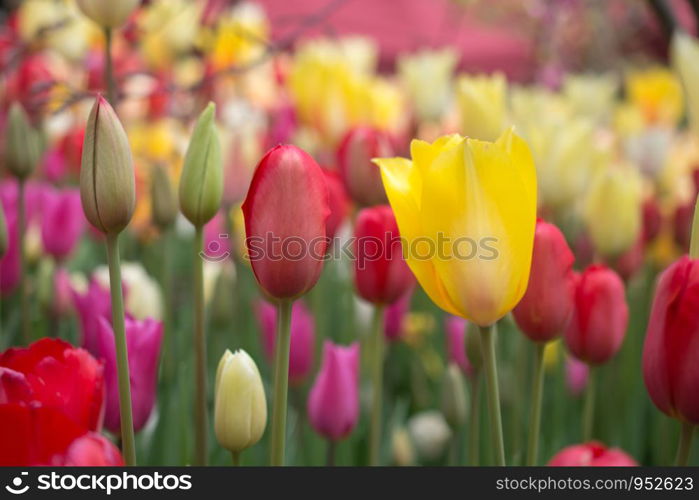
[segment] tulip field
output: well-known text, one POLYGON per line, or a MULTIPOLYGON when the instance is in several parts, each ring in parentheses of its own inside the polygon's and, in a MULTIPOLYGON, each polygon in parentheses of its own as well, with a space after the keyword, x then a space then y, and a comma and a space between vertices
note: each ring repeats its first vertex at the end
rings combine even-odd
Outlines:
POLYGON ((650 466, 699 465, 699 445, 693 441, 699 414, 699 8, 693 1, 483 0, 256 0, 14 0, 0 8, 0 466, 650 466))

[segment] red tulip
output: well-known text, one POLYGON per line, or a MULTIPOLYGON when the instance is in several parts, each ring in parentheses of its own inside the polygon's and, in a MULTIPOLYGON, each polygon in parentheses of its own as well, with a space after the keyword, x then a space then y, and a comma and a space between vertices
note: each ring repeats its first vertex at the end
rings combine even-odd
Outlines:
POLYGON ((414 284, 414 277, 403 258, 402 247, 396 219, 390 206, 386 205, 381 205, 363 209, 358 213, 355 226, 354 258, 355 282, 358 293, 363 299, 376 304, 391 304, 400 298, 414 284))
POLYGON ((0 466, 123 466, 123 460, 117 448, 103 436, 95 432, 90 431, 72 420, 58 409, 44 406, 28 406, 15 403, 0 404, 0 466))
POLYGON ((643 234, 641 234, 634 245, 618 257, 615 261, 613 266, 616 272, 621 276, 624 281, 630 280, 643 266, 645 259, 646 240, 643 234))
POLYGON ((348 193, 356 203, 362 206, 370 206, 387 203, 387 199, 381 178, 379 167, 371 162, 372 158, 381 157, 390 157, 395 156, 395 151, 387 134, 379 130, 367 127, 358 127, 349 131, 342 140, 338 150, 338 164, 341 177, 348 193))
POLYGON ((10 348, 0 355, 0 403, 20 403, 58 409, 79 426, 88 430, 97 430, 101 428, 104 411, 104 366, 83 349, 73 347, 66 342, 58 339, 45 338, 31 344, 28 348, 10 348))
POLYGON ((342 439, 351 433, 357 422, 359 414, 359 344, 355 343, 348 347, 341 347, 326 340, 324 347, 322 365, 308 397, 308 414, 309 422, 316 432, 328 439, 335 441, 342 439))
POLYGON ((253 271, 259 284, 270 297, 277 299, 294 299, 304 294, 314 286, 321 273, 328 243, 326 236, 326 222, 330 212, 328 204, 328 192, 321 169, 307 153, 293 145, 280 145, 269 151, 262 159, 257 167, 246 199, 242 207, 245 220, 246 244, 253 271))
POLYGON ((695 424, 699 423, 699 324, 699 260, 684 256, 667 268, 659 277, 646 334, 643 356, 643 368, 644 380, 651 398, 659 409, 670 416, 695 424))
POLYGON ((326 185, 328 189, 330 214, 327 220, 326 227, 326 232, 328 239, 332 240, 335 236, 337 231, 349 213, 350 207, 350 201, 338 173, 327 169, 323 169, 326 185))
POLYGON ((550 466, 573 466, 577 467, 584 466, 606 467, 615 466, 629 466, 633 467, 638 465, 635 460, 622 450, 617 448, 606 448, 603 444, 596 442, 589 442, 589 443, 570 446, 565 448, 559 452, 552 458, 548 464, 550 466))
POLYGON ((642 213, 643 229, 642 231, 645 241, 648 242, 655 240, 659 233, 662 225, 662 216, 658 202, 654 197, 649 197, 644 202, 642 206, 642 213))
POLYGON ((628 310, 623 282, 615 272, 602 265, 591 265, 579 277, 575 286, 573 315, 565 333, 565 341, 571 353, 579 359, 590 364, 602 364, 616 354, 622 344, 628 322, 628 310))
POLYGON ((554 225, 538 219, 536 226, 531 270, 527 289, 522 299, 512 312, 519 327, 527 337, 536 342, 548 342, 563 332, 569 320, 573 305, 573 279, 572 268, 574 257, 561 231, 554 225))
MULTIPOLYGON (((315 344, 315 323, 312 315, 301 301, 295 301, 292 307, 290 334, 289 372, 289 381, 292 386, 301 383, 311 371, 313 367, 315 344)), ((266 301, 259 301, 255 306, 255 311, 262 335, 262 343, 266 357, 270 362, 274 362, 276 340, 277 308, 266 301)))
POLYGON ((682 204, 676 207, 673 220, 674 239, 677 244, 683 251, 687 251, 690 245, 691 233, 695 202, 691 201, 682 204))

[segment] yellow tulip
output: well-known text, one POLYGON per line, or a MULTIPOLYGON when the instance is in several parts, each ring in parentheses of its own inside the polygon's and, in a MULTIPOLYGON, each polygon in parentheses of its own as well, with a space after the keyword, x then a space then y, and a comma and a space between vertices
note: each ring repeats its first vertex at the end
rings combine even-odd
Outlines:
POLYGON ((425 50, 414 54, 401 56, 398 60, 398 68, 401 80, 407 91, 412 102, 414 110, 418 120, 425 121, 439 120, 444 112, 451 98, 452 88, 452 74, 458 59, 458 54, 453 50, 449 49, 433 50, 425 50))
POLYGON ((575 114, 586 117, 597 123, 602 123, 608 121, 610 109, 612 109, 618 86, 616 78, 608 73, 599 75, 572 75, 566 76, 563 87, 563 94, 575 114))
POLYGON ((465 136, 476 139, 490 141, 497 139, 506 127, 506 99, 507 85, 504 75, 497 73, 491 76, 463 76, 459 78, 457 85, 457 100, 461 116, 462 132, 465 136))
POLYGON ((385 189, 396 216, 401 235, 404 240, 407 262, 424 290, 436 304, 446 311, 466 318, 482 326, 491 325, 510 311, 519 301, 526 290, 530 270, 536 214, 536 176, 533 159, 527 144, 510 129, 494 142, 486 142, 454 135, 441 137, 432 144, 417 139, 411 142, 411 159, 387 158, 373 160, 380 166, 385 189))
POLYGON ((244 350, 238 350, 233 354, 227 349, 220 361, 217 371, 215 383, 215 402, 214 427, 217 440, 225 448, 234 453, 238 453, 253 445, 259 441, 265 430, 267 419, 267 408, 263 384, 257 366, 250 356, 244 350))
POLYGON ((626 80, 626 88, 627 100, 641 111, 648 125, 665 125, 674 126, 682 115, 684 103, 682 89, 680 83, 675 75, 667 69, 658 67, 640 71, 635 71, 628 74, 626 80))
POLYGON ((683 83, 687 102, 690 121, 696 133, 699 133, 699 40, 678 30, 673 37, 671 49, 673 64, 683 83))
POLYGON ((630 165, 614 165, 598 173, 592 181, 585 201, 584 212, 584 220, 596 251, 605 256, 613 257, 618 256, 631 247, 637 240, 641 227, 642 182, 639 171, 630 165))

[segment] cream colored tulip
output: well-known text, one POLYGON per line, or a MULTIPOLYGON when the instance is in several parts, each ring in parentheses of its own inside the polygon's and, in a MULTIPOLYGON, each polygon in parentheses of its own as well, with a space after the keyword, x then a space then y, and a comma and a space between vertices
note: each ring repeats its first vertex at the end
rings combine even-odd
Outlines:
POLYGON ((487 141, 494 141, 500 136, 507 126, 506 112, 507 83, 503 74, 497 73, 491 76, 484 75, 476 76, 460 76, 457 85, 457 101, 461 116, 461 134, 469 138, 487 141))
POLYGON ((440 50, 425 50, 412 54, 399 57, 398 62, 398 68, 401 80, 412 102, 414 110, 419 121, 431 121, 440 119, 451 99, 452 88, 452 76, 458 57, 457 53, 449 48, 440 50))
POLYGON ((685 93, 688 109, 688 113, 690 121, 695 132, 699 134, 699 39, 677 30, 673 38, 671 49, 673 66, 681 78, 685 93))

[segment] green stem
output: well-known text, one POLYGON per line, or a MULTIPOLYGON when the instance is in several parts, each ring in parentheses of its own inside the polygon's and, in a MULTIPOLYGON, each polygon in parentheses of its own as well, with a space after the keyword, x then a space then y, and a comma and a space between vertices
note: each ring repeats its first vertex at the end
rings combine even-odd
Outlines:
POLYGON ((20 308, 21 314, 21 333, 25 344, 31 343, 30 332, 29 308, 27 292, 27 271, 25 247, 26 225, 26 221, 25 180, 19 180, 18 185, 18 234, 20 278, 19 283, 20 308))
POLYGON ((336 444, 336 442, 332 440, 327 440, 326 457, 326 466, 331 467, 335 466, 336 444))
POLYGON ((693 424, 686 422, 682 422, 680 441, 677 453, 676 462, 676 466, 687 466, 690 453, 694 430, 693 424))
POLYGON ((474 466, 479 465, 479 456, 480 446, 479 442, 480 430, 480 394, 481 388, 480 377, 480 373, 477 369, 472 375, 471 390, 469 433, 468 447, 469 449, 469 465, 474 466))
POLYGON ((270 463, 274 466, 280 466, 284 464, 288 384, 291 315, 292 301, 283 301, 278 304, 277 325, 275 352, 274 393, 271 444, 271 456, 270 463))
POLYGON ((692 227, 691 231, 690 244, 689 254, 690 258, 695 259, 699 258, 699 194, 696 201, 694 210, 692 227))
POLYGON ((376 304, 372 322, 371 336, 372 348, 370 351, 372 355, 372 403, 370 432, 369 465, 376 466, 380 465, 381 433, 382 405, 383 389, 383 345, 384 341, 383 322, 383 307, 376 304))
POLYGON ((161 276, 161 284, 163 292, 163 306, 164 336, 163 343, 164 347, 163 360, 163 374, 167 380, 171 380, 174 375, 175 362, 177 358, 177 348, 174 336, 174 331, 172 317, 173 312, 172 303, 172 281, 171 262, 170 239, 171 230, 168 228, 161 234, 161 255, 162 259, 161 276))
POLYGON ((114 75, 113 76, 112 45, 112 28, 105 28, 104 35, 105 33, 105 63, 104 70, 105 86, 107 90, 107 99, 112 106, 116 107, 115 97, 116 98, 114 75))
POLYGON ((488 325, 490 326, 480 327, 480 333, 483 362, 486 374, 486 387, 487 391, 492 442, 496 465, 502 466, 506 465, 505 458, 501 415, 495 349, 494 341, 495 329, 495 325, 488 325))
POLYGON ((584 405, 583 422, 583 441, 587 442, 591 440, 593 436, 594 418, 595 396, 596 383, 595 376, 595 371, 592 366, 589 366, 589 372, 584 405))
POLYGON ((203 226, 197 226, 195 234, 194 261, 194 328, 195 332, 194 343, 195 356, 196 360, 195 367, 196 390, 195 401, 195 465, 206 465, 208 455, 207 446, 208 428, 207 403, 206 348, 205 327, 203 276, 203 260, 200 254, 203 247, 203 226))
POLYGON ((540 429, 542 402, 542 398, 544 379, 544 354, 546 343, 536 343, 534 376, 532 386, 532 395, 530 412, 529 433, 529 439, 527 455, 527 465, 532 466, 536 465, 538 454, 538 448, 540 429))
POLYGON ((234 452, 231 452, 233 466, 240 466, 240 456, 241 454, 242 453, 233 451, 234 452))
POLYGON ((122 451, 126 465, 132 466, 136 465, 135 442, 133 424, 131 391, 125 328, 123 298, 118 241, 119 233, 109 233, 106 238, 109 270, 113 328, 115 340, 118 377, 119 399, 122 447, 122 451))

